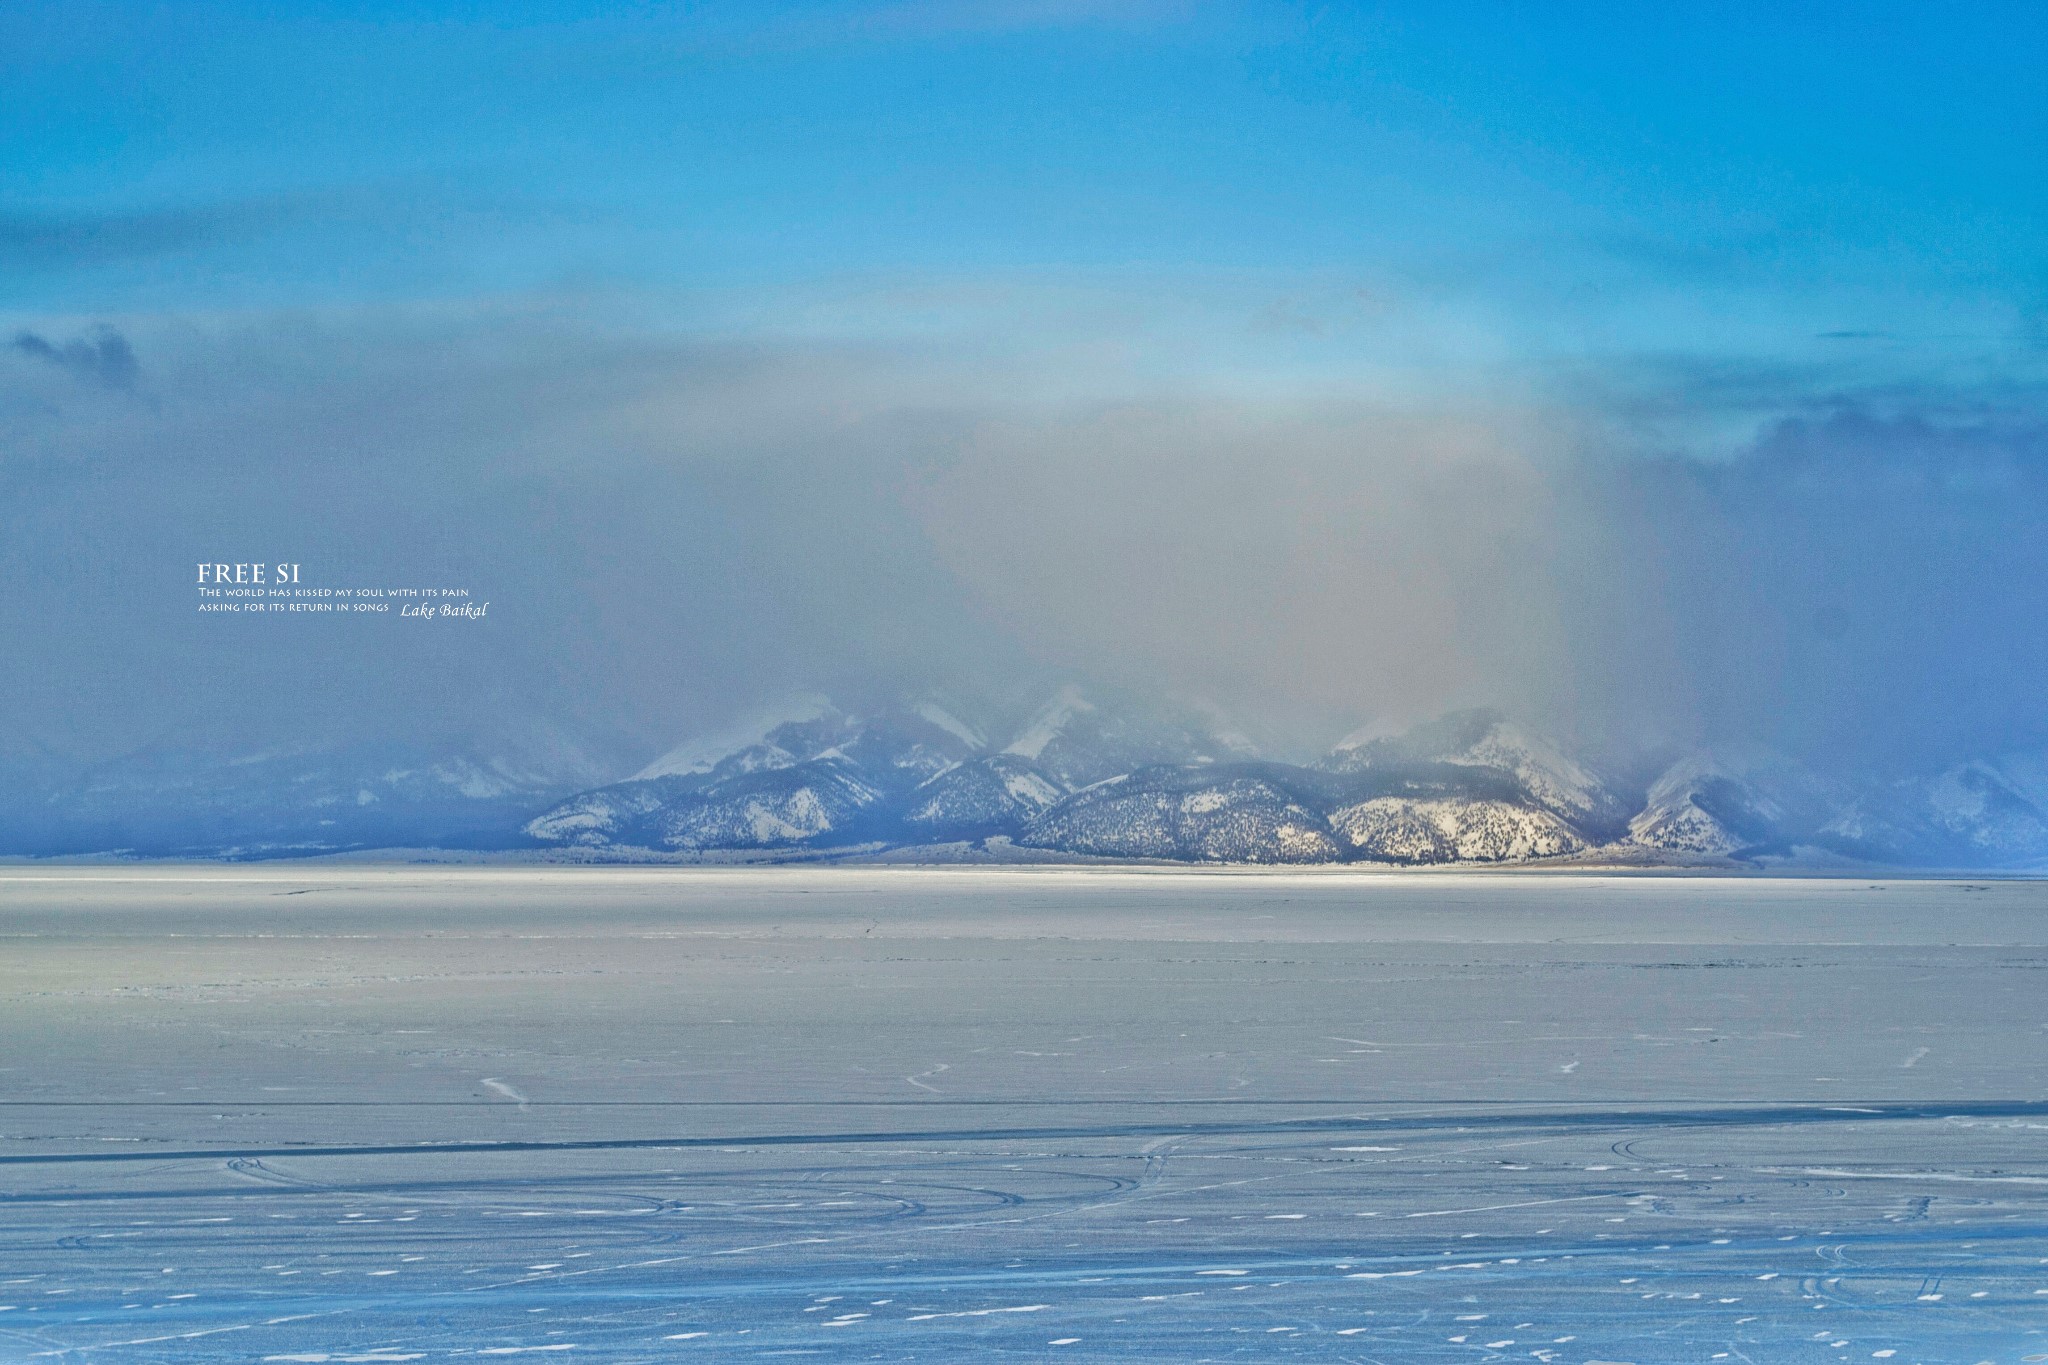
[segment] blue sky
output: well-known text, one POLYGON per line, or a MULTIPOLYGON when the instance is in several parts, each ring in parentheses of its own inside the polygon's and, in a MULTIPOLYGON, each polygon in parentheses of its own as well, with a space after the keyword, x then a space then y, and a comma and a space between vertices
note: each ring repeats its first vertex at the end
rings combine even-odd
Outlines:
POLYGON ((1072 0, 958 0, 954 3, 585 5, 15 5, 0 22, 0 172, 11 251, 3 302, 19 310, 112 311, 352 303, 601 288, 638 292, 676 324, 807 330, 991 325, 988 316, 825 306, 855 283, 985 283, 1197 298, 1214 344, 1242 364, 1241 329, 1286 313, 1326 341, 1292 362, 1325 375, 1360 298, 1423 323, 1448 359, 1486 364, 1682 351, 1823 363, 1852 373, 2037 371, 2048 222, 2047 26, 2034 6, 1540 5, 1295 6, 1072 0))
POLYGON ((0 680, 12 727, 39 745, 103 752, 200 733, 234 744, 272 724, 253 711, 223 730, 207 690, 232 676, 315 671, 330 703, 403 694, 424 727, 443 724, 451 685, 525 713, 597 715, 654 748, 776 689, 909 671, 1039 667, 1177 687, 1320 727, 1489 701, 1616 742, 1734 736, 1902 763, 2048 739, 2027 679, 2045 667, 2039 526, 2048 510, 2048 20, 2032 5, 1223 5, 1190 0, 854 0, 801 4, 66 4, 0 8, 0 567, 47 589, 0 601, 0 636, 53 662, 0 680), (504 624, 465 648, 333 639, 310 659, 253 639, 231 647, 134 585, 252 538, 309 546, 352 573, 433 566, 503 586, 504 624))

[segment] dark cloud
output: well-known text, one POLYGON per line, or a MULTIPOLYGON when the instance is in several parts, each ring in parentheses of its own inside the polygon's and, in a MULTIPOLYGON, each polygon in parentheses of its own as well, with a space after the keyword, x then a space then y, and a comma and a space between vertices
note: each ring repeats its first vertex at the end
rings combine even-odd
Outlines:
POLYGON ((1596 609, 1577 614, 1577 652, 1595 665, 1578 676, 1579 701, 1610 727, 1624 714, 1705 740, 1763 740, 1825 765, 1907 770, 2048 742, 2038 679, 2048 675, 2048 536, 2048 421, 2019 412, 1970 416, 1963 396, 1928 394, 1929 412, 1877 412, 1852 404, 1830 415, 1779 420, 1736 456, 1723 460, 1631 458, 1575 470, 1572 496, 1586 506, 1599 539, 1580 563, 1579 598, 1596 609))
POLYGON ((416 235, 421 222, 482 221, 501 233, 507 214, 522 214, 529 222, 560 223, 563 208, 523 195, 486 194, 419 178, 387 177, 379 180, 276 193, 206 199, 180 204, 63 212, 0 206, 0 260, 16 285, 43 277, 155 264, 169 258, 217 260, 216 270, 234 265, 227 253, 244 252, 259 244, 288 254, 324 253, 331 258, 341 237, 403 230, 416 235))
POLYGON ((84 381, 112 389, 127 391, 135 387, 140 371, 135 352, 126 338, 113 328, 103 325, 89 335, 58 344, 32 331, 20 331, 9 345, 18 353, 53 365, 84 381))
POLYGON ((167 255, 205 244, 233 227, 240 215, 217 208, 65 214, 0 212, 0 255, 16 270, 89 265, 167 255))

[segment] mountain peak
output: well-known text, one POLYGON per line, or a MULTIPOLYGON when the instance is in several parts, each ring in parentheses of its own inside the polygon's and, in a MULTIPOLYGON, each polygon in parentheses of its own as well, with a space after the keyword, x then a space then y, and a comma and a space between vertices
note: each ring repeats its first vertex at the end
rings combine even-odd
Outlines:
POLYGON ((805 692, 782 697, 729 724, 683 740, 627 779, 640 782, 668 776, 687 776, 708 773, 725 759, 743 750, 768 743, 768 737, 785 725, 813 722, 838 714, 830 700, 819 694, 805 692))
POLYGON ((1440 764, 1493 769, 1512 776, 1540 806, 1570 821, 1589 821, 1597 827, 1615 823, 1622 813, 1620 802, 1603 780, 1549 739, 1528 730, 1495 709, 1475 708, 1448 714, 1399 732, 1373 725, 1346 737, 1319 765, 1334 772, 1360 772, 1403 765, 1440 764))
POLYGON ((1034 714, 1023 730, 1002 751, 1029 760, 1037 760, 1048 746, 1067 733, 1077 720, 1098 710, 1076 684, 1067 684, 1034 714))

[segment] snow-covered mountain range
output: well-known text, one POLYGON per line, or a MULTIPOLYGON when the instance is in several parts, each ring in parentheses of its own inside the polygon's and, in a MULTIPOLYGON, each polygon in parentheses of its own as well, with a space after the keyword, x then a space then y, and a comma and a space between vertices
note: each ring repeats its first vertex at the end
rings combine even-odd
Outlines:
POLYGON ((812 694, 785 699, 736 724, 678 743, 641 765, 605 763, 561 738, 493 749, 470 744, 427 753, 375 746, 218 759, 156 749, 58 783, 47 755, 0 753, 0 853, 264 856, 382 847, 552 850, 567 857, 769 859, 860 856, 1148 860, 1266 864, 1863 864, 2048 870, 2048 760, 2007 757, 1970 763, 1923 778, 1858 789, 1825 781, 1779 755, 1736 748, 1686 755, 1646 780, 1623 781, 1496 711, 1460 711, 1412 728, 1362 730, 1306 764, 1272 761, 1214 712, 1066 686, 1016 709, 922 697, 852 708, 812 694))
POLYGON ((1067 688, 1007 725, 965 722, 936 702, 918 701, 855 717, 817 698, 767 712, 752 730, 681 747, 630 780, 583 793, 536 816, 523 831, 536 842, 564 848, 682 854, 830 855, 901 849, 1139 860, 1289 864, 1355 862, 1406 865, 1560 862, 1721 865, 1764 862, 1885 862, 1954 867, 2048 867, 2048 764, 1975 764, 1925 781, 1860 795, 1825 782, 1783 758, 1751 749, 1688 755, 1632 788, 1496 711, 1461 711, 1409 729, 1360 731, 1306 765, 1265 760, 1238 732, 1202 710, 1138 705, 1067 688))

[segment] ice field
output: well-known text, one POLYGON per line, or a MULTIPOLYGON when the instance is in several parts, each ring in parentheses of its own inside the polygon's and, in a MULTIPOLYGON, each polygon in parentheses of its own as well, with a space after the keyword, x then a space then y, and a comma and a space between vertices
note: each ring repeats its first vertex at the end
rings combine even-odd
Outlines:
POLYGON ((855 869, 697 870, 356 867, 0 868, 0 1360, 434 1361, 461 1356, 585 1360, 2048 1361, 2048 883, 1614 876, 855 869))

